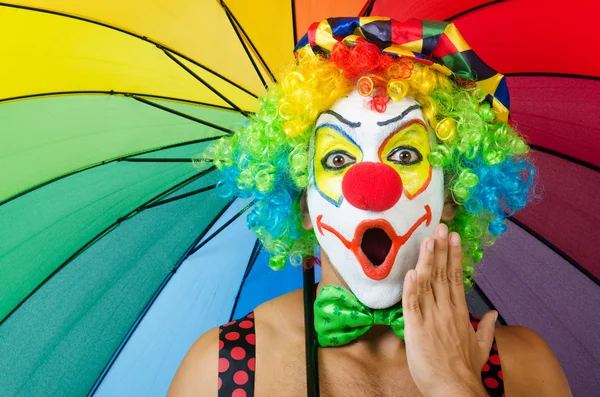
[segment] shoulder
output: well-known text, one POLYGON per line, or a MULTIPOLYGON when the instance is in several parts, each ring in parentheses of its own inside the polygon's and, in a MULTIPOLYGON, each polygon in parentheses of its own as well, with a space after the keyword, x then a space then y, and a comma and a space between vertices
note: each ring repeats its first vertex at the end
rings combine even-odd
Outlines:
POLYGON ((192 346, 186 355, 179 368, 172 382, 167 397, 181 397, 196 396, 200 395, 208 397, 217 396, 218 384, 218 350, 219 328, 217 327, 210 330, 200 337, 192 346))
MULTIPOLYGON (((172 382, 167 397, 180 397, 197 396, 216 397, 218 391, 219 327, 215 327, 201 336, 192 346, 183 360, 172 382)), ((265 342, 259 344, 264 348, 284 351, 280 344, 289 344, 293 337, 303 341, 303 309, 302 290, 297 290, 266 302, 257 307, 254 311, 255 317, 254 321, 256 329, 256 339, 265 342)), ((267 357, 263 356, 261 360, 264 364, 267 357)))
POLYGON ((534 331, 524 326, 496 326, 496 339, 505 385, 506 394, 513 396, 528 396, 533 395, 556 396, 570 396, 571 394, 569 386, 561 366, 548 345, 542 337, 534 331))
POLYGON ((264 333, 270 332, 287 335, 294 334, 298 332, 303 336, 304 322, 304 310, 303 295, 302 288, 283 295, 259 305, 254 311, 256 314, 256 327, 264 333))

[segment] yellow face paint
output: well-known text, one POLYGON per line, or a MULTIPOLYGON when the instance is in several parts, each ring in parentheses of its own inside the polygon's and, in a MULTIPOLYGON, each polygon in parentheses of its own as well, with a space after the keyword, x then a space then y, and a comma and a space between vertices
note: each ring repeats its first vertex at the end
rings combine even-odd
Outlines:
POLYGON ((381 145, 378 154, 380 159, 384 164, 388 164, 396 170, 402 179, 403 187, 403 193, 410 201, 427 188, 431 179, 432 173, 432 167, 428 162, 427 157, 430 151, 429 134, 426 126, 421 120, 413 120, 385 140, 381 145))
POLYGON ((353 164, 362 161, 363 153, 357 144, 337 126, 330 124, 324 124, 317 129, 315 133, 314 144, 315 149, 313 166, 315 182, 315 185, 321 196, 336 206, 340 206, 342 199, 342 180, 345 174, 353 164))

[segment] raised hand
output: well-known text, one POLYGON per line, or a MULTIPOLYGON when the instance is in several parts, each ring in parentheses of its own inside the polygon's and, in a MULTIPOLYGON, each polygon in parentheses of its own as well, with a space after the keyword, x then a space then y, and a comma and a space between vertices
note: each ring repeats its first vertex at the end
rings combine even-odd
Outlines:
POLYGON ((486 313, 481 320, 476 333, 470 323, 462 278, 462 250, 458 233, 452 232, 449 236, 447 226, 441 223, 436 229, 434 237, 424 239, 421 245, 419 259, 415 270, 409 271, 405 277, 402 301, 405 323, 405 340, 409 370, 419 390, 426 396, 487 396, 480 377, 481 369, 486 362, 493 341, 497 314, 494 310, 486 313))

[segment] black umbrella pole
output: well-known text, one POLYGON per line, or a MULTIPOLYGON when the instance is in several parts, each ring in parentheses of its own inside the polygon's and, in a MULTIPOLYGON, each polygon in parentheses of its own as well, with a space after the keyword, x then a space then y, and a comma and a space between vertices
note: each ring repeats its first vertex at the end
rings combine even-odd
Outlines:
POLYGON ((318 346, 314 326, 314 302, 316 295, 316 289, 314 275, 314 265, 317 258, 308 258, 304 261, 303 268, 303 285, 304 303, 305 325, 305 341, 306 363, 307 387, 307 397, 319 397, 318 357, 318 346))

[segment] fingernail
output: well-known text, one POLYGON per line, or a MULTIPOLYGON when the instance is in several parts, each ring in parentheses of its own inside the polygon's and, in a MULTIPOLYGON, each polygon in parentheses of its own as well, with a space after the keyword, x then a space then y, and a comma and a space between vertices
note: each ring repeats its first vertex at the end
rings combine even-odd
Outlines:
POLYGON ((456 246, 458 246, 460 243, 460 237, 458 233, 453 233, 450 238, 451 245, 456 246))
POLYGON ((446 225, 444 224, 440 224, 438 227, 438 235, 443 238, 446 238, 448 235, 448 229, 446 225))
POLYGON ((496 323, 496 322, 498 318, 498 313, 499 312, 495 311, 494 323, 496 323))
POLYGON ((415 282, 417 278, 417 275, 415 270, 412 270, 410 276, 412 281, 415 282))
POLYGON ((434 245, 434 241, 433 240, 429 240, 426 244, 426 247, 429 252, 433 252, 434 245))

